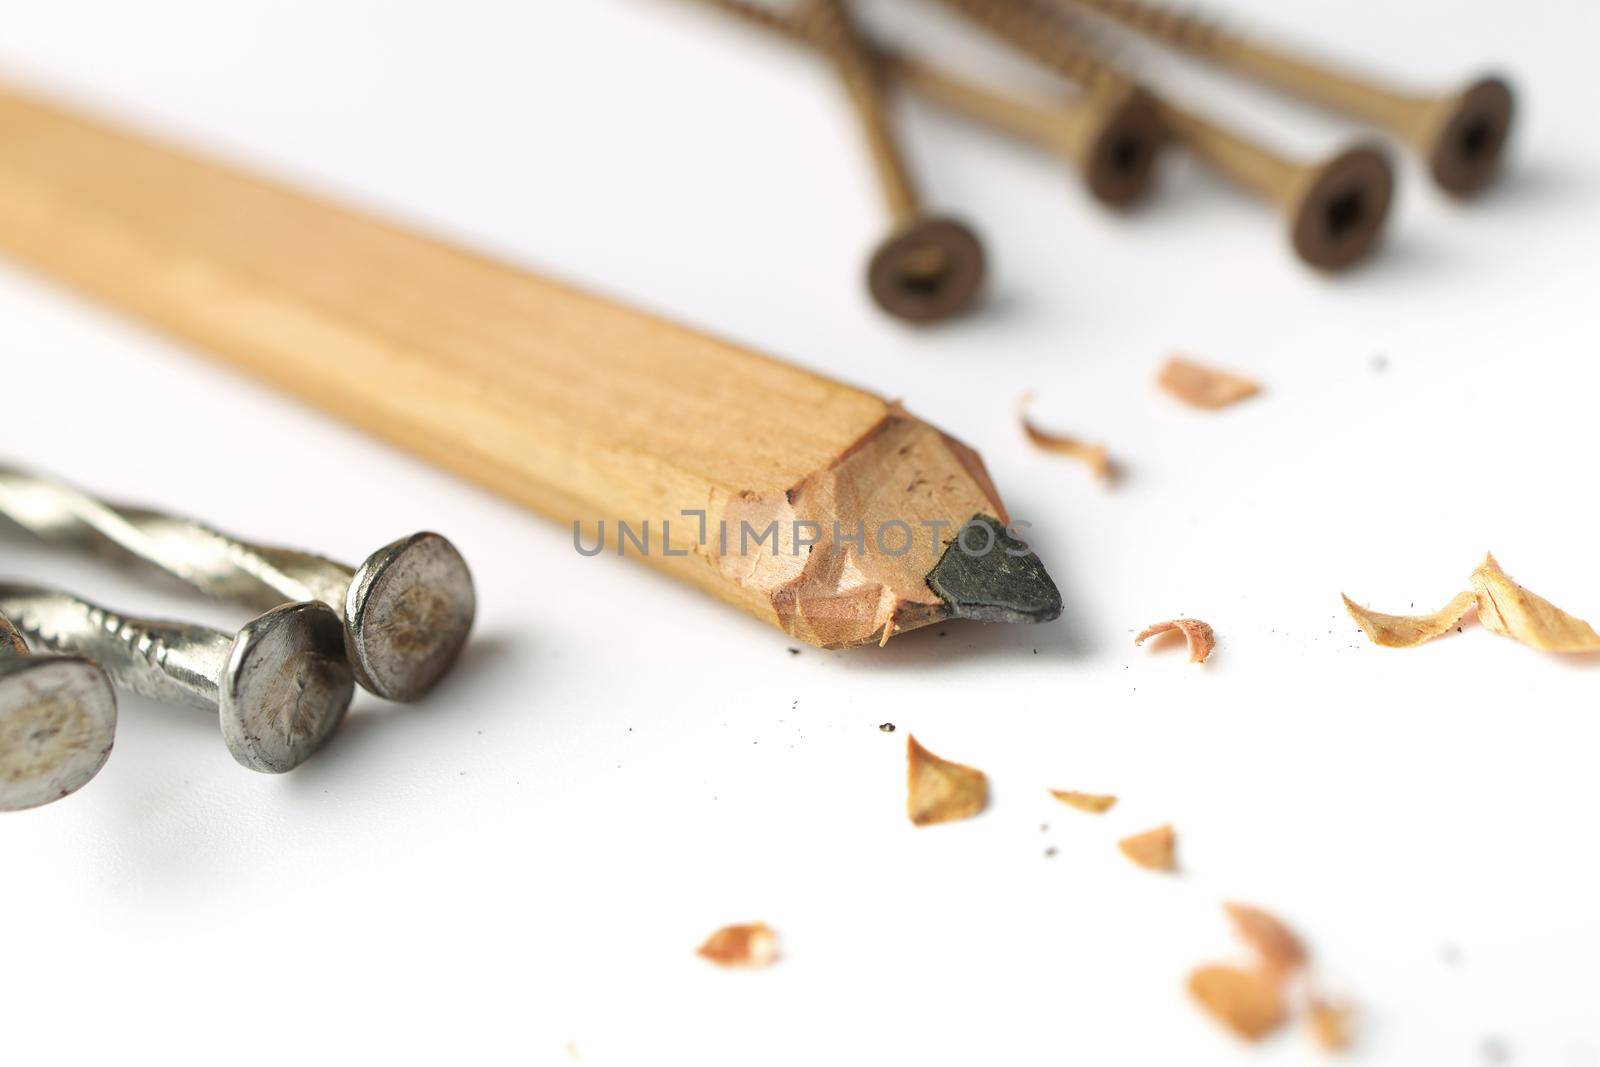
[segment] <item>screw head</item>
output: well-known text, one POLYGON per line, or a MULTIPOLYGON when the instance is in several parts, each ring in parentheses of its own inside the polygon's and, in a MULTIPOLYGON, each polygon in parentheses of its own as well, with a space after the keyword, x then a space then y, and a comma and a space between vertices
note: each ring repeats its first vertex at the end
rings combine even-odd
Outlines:
POLYGON ((339 725, 353 697, 354 675, 346 659, 343 627, 336 613, 324 604, 307 602, 280 606, 250 622, 236 636, 219 690, 219 713, 224 740, 235 759, 248 769, 279 774, 294 768, 319 749, 339 725))
POLYGON ((1430 132, 1425 136, 1424 147, 1430 172, 1437 184, 1452 195, 1464 197, 1478 192, 1492 181, 1498 172, 1514 114, 1514 98, 1508 82, 1496 77, 1486 77, 1476 82, 1459 94, 1444 101, 1430 123, 1430 132))
POLYGON ((104 670, 81 656, 40 656, 0 660, 0 811, 20 810, 46 804, 71 794, 92 779, 106 762, 112 749, 117 718, 115 692, 104 670))
POLYGON ((1326 271, 1346 268, 1370 252, 1382 234, 1392 200, 1394 183, 1393 169, 1386 154, 1376 147, 1361 146, 1345 151, 1328 162, 1309 171, 1291 211, 1291 241, 1296 252, 1303 261, 1326 271))
POLYGON ((920 323, 941 320, 968 310, 980 297, 985 273, 985 256, 979 239, 966 225, 951 218, 927 217, 914 220, 898 229, 880 244, 868 264, 867 278, 870 295, 883 310, 903 320, 920 323))
POLYGON ((417 699, 433 687, 454 662, 467 639, 476 612, 475 588, 467 564, 450 541, 436 533, 422 532, 394 542, 370 556, 355 573, 345 603, 350 661, 362 686, 390 700, 407 701, 417 699))
POLYGON ((1085 176, 1089 190, 1101 203, 1122 208, 1141 199, 1151 190, 1154 163, 1168 137, 1157 111, 1146 93, 1136 90, 1113 98, 1091 113, 1085 160, 1085 176))

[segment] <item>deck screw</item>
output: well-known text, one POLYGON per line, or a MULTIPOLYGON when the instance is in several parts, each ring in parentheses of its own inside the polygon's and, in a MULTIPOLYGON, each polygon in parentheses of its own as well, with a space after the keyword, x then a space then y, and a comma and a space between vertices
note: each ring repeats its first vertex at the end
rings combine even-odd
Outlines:
POLYGON ((972 308, 980 295, 985 272, 985 257, 981 244, 969 227, 954 219, 925 213, 888 118, 888 107, 875 71, 841 0, 806 0, 797 17, 808 35, 833 64, 857 114, 890 215, 893 228, 868 261, 867 279, 869 291, 883 311, 911 322, 930 322, 950 317, 972 308))
MULTIPOLYGON (((1345 268, 1366 255, 1380 238, 1393 195, 1393 170, 1385 154, 1376 146, 1354 146, 1319 164, 1298 163, 1238 133, 1177 106, 1153 93, 1149 94, 1166 126, 1209 166, 1279 206, 1288 219, 1291 245, 1302 260, 1325 271, 1345 268)), ((1044 0, 939 0, 1059 73, 1092 88, 1133 83, 1120 70, 1094 53, 1086 39, 1044 0)))
POLYGON ((0 465, 0 515, 46 540, 94 547, 153 565, 207 595, 261 610, 289 601, 322 601, 343 613, 349 659, 361 686, 388 699, 406 701, 422 696, 448 670, 464 644, 475 614, 475 594, 470 572, 455 546, 437 533, 418 533, 384 546, 355 568, 315 555, 243 541, 192 520, 100 500, 70 486, 27 471, 0 465))
POLYGON ((65 593, 34 586, 0 583, 0 608, 37 646, 58 652, 85 656, 102 666, 116 684, 157 700, 201 708, 218 714, 226 746, 238 762, 253 770, 278 774, 294 768, 319 749, 342 720, 355 689, 338 618, 324 603, 284 604, 253 620, 234 636, 198 625, 124 617, 65 593))
POLYGON ((81 656, 32 655, 19 632, 4 615, 0 615, 0 811, 16 811, 47 804, 75 792, 96 775, 111 754, 116 724, 116 699, 110 680, 99 666, 81 656))
POLYGON ((1159 4, 1133 0, 1059 0, 1090 9, 1146 35, 1212 61, 1225 68, 1393 131, 1421 155, 1437 185, 1455 196, 1468 196, 1488 185, 1497 174, 1513 117, 1513 96, 1508 83, 1494 76, 1481 77, 1459 90, 1427 96, 1400 91, 1342 71, 1278 45, 1266 44, 1226 30, 1217 24, 1159 4))
POLYGON ((890 53, 885 56, 887 70, 897 82, 946 107, 1061 153, 1081 174, 1090 193, 1107 206, 1124 207, 1141 200, 1150 190, 1155 162, 1163 146, 1165 132, 1156 109, 1146 93, 1134 86, 1100 88, 1059 104, 1045 105, 1007 94, 998 93, 909 58, 890 53))
MULTIPOLYGON (((1141 92, 1115 88, 1047 104, 996 91, 908 53, 887 47, 859 36, 876 70, 897 88, 908 89, 941 106, 1062 155, 1083 178, 1092 196, 1111 207, 1124 207, 1144 197, 1150 188, 1154 163, 1166 135, 1151 103, 1141 92)), ((702 0, 713 7, 803 44, 813 45, 802 22, 755 0, 702 0)))

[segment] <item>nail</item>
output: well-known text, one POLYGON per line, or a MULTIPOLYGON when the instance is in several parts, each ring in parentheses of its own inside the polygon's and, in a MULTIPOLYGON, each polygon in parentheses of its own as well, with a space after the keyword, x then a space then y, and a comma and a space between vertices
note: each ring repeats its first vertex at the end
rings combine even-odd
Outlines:
POLYGON ((1423 158, 1436 184, 1453 195, 1468 196, 1488 185, 1498 173, 1514 112, 1511 86, 1498 77, 1483 77, 1460 89, 1440 94, 1419 95, 1394 89, 1276 45, 1255 41, 1210 22, 1165 6, 1134 0, 1065 0, 1093 10, 1149 36, 1212 61, 1228 69, 1385 128, 1402 138, 1423 158))
POLYGON ((101 667, 80 656, 32 655, 18 630, 0 614, 0 811, 16 811, 51 803, 78 790, 96 775, 111 754, 116 724, 116 697, 110 681, 101 667))
MULTIPOLYGON (((1246 189, 1278 205, 1288 220, 1291 245, 1302 260, 1323 270, 1344 269, 1369 253, 1381 236, 1392 200, 1394 174, 1386 156, 1376 147, 1361 145, 1345 150, 1325 163, 1309 164, 1294 161, 1237 132, 1181 108, 1146 90, 1166 126, 1206 163, 1246 189)), ((1087 41, 1043 0, 939 0, 1052 69, 1095 90, 1135 84, 1117 68, 1093 52, 1087 41)))
MULTIPOLYGON (((908 89, 949 110, 1064 156, 1083 178, 1091 194, 1108 206, 1123 207, 1142 199, 1150 190, 1154 162, 1160 151, 1165 133, 1150 103, 1143 93, 1116 87, 1104 92, 1086 92, 1072 99, 1046 104, 994 90, 905 52, 890 49, 857 35, 877 71, 896 87, 908 89)), ((753 0, 702 0, 713 7, 800 43, 814 44, 801 22, 753 0)))
POLYGON ((942 320, 972 308, 980 295, 985 272, 985 257, 981 244, 969 227, 953 218, 929 215, 924 209, 891 126, 877 75, 840 0, 807 0, 796 19, 833 64, 857 114, 887 206, 893 229, 870 258, 867 274, 869 291, 882 310, 912 323, 942 320))
POLYGON ((15 468, 0 466, 0 514, 47 541, 91 547, 151 564, 207 595, 261 610, 288 601, 320 601, 343 613, 347 651, 358 682, 366 689, 390 700, 409 701, 422 696, 448 671, 466 641, 475 613, 475 591, 467 564, 446 537, 422 532, 382 547, 355 568, 315 555, 243 541, 197 522, 146 509, 109 503, 59 482, 15 468))
POLYGON ((28 585, 0 583, 0 608, 33 643, 56 652, 85 656, 102 666, 116 684, 153 699, 217 712, 227 748, 239 763, 253 770, 277 774, 291 770, 319 749, 342 720, 353 695, 353 676, 344 656, 342 631, 336 614, 324 604, 309 602, 279 606, 251 621, 234 636, 202 626, 122 616, 65 593, 28 585))

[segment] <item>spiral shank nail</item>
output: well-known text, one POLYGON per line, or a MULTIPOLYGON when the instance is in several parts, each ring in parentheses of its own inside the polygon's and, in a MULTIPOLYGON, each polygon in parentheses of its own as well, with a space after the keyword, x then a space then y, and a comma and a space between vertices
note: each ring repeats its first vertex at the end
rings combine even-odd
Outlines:
POLYGON ((265 608, 290 600, 331 599, 340 604, 353 572, 330 560, 244 542, 198 523, 144 509, 107 503, 70 487, 19 469, 0 466, 0 515, 46 541, 89 547, 120 558, 132 558, 153 566, 210 596, 265 608))
POLYGON ((1124 89, 1130 84, 1127 77, 1088 48, 1080 34, 1064 23, 1062 11, 1047 0, 937 0, 947 7, 959 12, 1090 89, 1124 89))
POLYGON ((118 685, 154 699, 210 709, 216 705, 216 661, 227 658, 228 637, 203 627, 135 619, 111 612, 65 593, 26 584, 0 583, 0 612, 9 617, 36 648, 56 653, 80 655, 97 662, 118 685))

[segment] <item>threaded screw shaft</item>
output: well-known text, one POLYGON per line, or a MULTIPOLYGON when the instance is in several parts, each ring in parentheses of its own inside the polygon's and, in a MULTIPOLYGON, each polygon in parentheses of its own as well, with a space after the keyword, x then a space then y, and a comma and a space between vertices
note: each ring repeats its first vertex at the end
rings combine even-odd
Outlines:
POLYGON ((1497 174, 1513 116, 1513 97, 1507 82, 1495 77, 1481 78, 1458 90, 1422 95, 1394 89, 1371 78, 1358 76, 1282 46, 1253 40, 1198 15, 1146 0, 1051 0, 1058 6, 1072 5, 1095 12, 1168 45, 1199 55, 1229 70, 1387 129, 1400 137, 1425 160, 1437 185, 1454 195, 1468 195, 1486 186, 1497 174))

